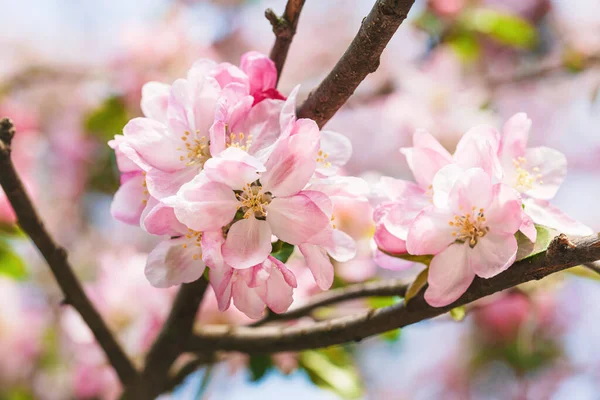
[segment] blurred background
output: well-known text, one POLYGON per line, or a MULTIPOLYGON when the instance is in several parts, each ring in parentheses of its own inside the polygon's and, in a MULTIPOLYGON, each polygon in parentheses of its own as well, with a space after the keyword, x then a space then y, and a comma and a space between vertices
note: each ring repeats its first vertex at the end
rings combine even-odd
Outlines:
MULTIPOLYGON (((268 53, 274 38, 263 11, 269 6, 281 15, 286 1, 198 0, 0 0, 0 115, 12 117, 17 129, 12 156, 50 231, 66 249, 90 296, 135 362, 141 362, 169 310, 175 292, 152 288, 143 275, 146 255, 158 239, 110 217, 110 203, 119 183, 113 152, 106 144, 132 117, 139 116, 140 87, 150 79, 171 83, 201 57, 238 63, 240 55, 251 49, 268 53)), ((375 182, 382 175, 412 179, 398 148, 409 145, 415 128, 427 128, 451 151, 467 128, 484 122, 499 128, 514 112, 525 111, 533 121, 531 145, 547 145, 567 154, 569 173, 554 204, 599 232, 600 158, 600 3, 596 0, 418 0, 384 53, 379 70, 366 79, 351 99, 326 126, 351 138, 355 151, 344 172, 375 182)), ((233 355, 188 377, 169 397, 179 399, 337 399, 600 399, 600 275, 579 267, 477 302, 460 313, 441 317, 354 344, 322 350, 254 357, 233 355)), ((14 225, 14 215, 0 190, 0 400, 117 399, 121 392, 118 381, 76 313, 61 304, 62 296, 41 257, 14 225)), ((285 96, 300 83, 302 99, 330 71, 357 31, 374 0, 307 0, 278 88, 285 96)), ((380 269, 373 259, 371 205, 349 203, 347 214, 341 207, 338 225, 358 240, 360 252, 354 261, 336 265, 336 286, 394 276, 412 279, 420 267, 399 274, 380 269)), ((232 307, 227 313, 218 313, 213 293, 207 293, 197 324, 245 324, 249 319, 232 307)), ((314 315, 315 320, 400 301, 395 298, 379 298, 345 304, 341 309, 323 309, 314 315)), ((299 303, 317 291, 300 255, 289 260, 301 284, 294 296, 299 303)))

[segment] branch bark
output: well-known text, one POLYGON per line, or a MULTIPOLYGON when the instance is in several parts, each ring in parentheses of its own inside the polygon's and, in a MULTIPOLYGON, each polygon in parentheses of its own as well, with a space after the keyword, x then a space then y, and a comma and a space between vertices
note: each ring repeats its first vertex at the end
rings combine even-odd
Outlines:
POLYGON ((277 71, 277 82, 279 82, 280 76, 288 54, 298 23, 299 17, 306 0, 288 0, 286 6, 283 16, 279 18, 270 7, 265 12, 265 16, 271 24, 276 38, 269 57, 274 61, 277 71))
POLYGON ((93 333, 97 341, 104 351, 110 363, 115 369, 121 381, 125 387, 132 385, 138 377, 138 373, 108 328, 101 316, 86 295, 68 260, 66 251, 55 242, 44 226, 15 169, 10 156, 12 139, 15 133, 12 122, 6 118, 0 120, 0 183, 17 217, 19 225, 32 240, 47 262, 56 280, 65 296, 65 303, 71 305, 77 310, 93 333))
POLYGON ((138 390, 143 394, 143 398, 155 398, 167 389, 169 385, 169 370, 175 360, 185 349, 184 344, 192 334, 194 321, 208 285, 207 280, 202 277, 196 281, 182 285, 176 297, 169 315, 158 337, 146 357, 146 366, 142 374, 138 390))
POLYGON ((189 351, 201 352, 206 349, 213 351, 238 351, 248 353, 271 353, 285 351, 296 351, 330 346, 352 341, 359 341, 370 336, 408 325, 446 313, 455 307, 467 304, 481 298, 532 280, 536 280, 571 267, 600 259, 600 241, 599 234, 572 240, 562 234, 553 240, 546 251, 516 263, 502 273, 490 279, 476 278, 465 294, 453 303, 445 307, 437 308, 428 305, 424 299, 423 290, 407 304, 403 303, 388 307, 365 312, 355 315, 307 325, 283 327, 229 327, 209 326, 205 327, 192 337, 187 346, 189 351))
POLYGON ((363 21, 357 34, 344 54, 330 73, 310 95, 298 110, 298 117, 314 119, 321 128, 338 111, 368 74, 374 72, 379 66, 381 54, 398 28, 405 19, 415 0, 377 0, 371 11, 363 21))
POLYGON ((401 280, 393 279, 380 281, 361 283, 347 286, 342 288, 326 291, 312 297, 307 303, 281 314, 271 313, 266 317, 248 326, 254 327, 261 326, 267 323, 277 321, 287 321, 306 316, 316 309, 325 306, 339 303, 348 300, 377 296, 404 296, 408 287, 406 283, 401 280))

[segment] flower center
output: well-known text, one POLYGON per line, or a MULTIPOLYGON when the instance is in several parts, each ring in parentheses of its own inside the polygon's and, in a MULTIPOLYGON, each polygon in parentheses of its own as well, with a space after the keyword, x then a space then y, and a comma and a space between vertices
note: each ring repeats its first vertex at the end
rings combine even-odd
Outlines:
POLYGON ((227 136, 226 141, 226 148, 232 147, 236 147, 242 150, 247 152, 250 148, 252 143, 252 134, 246 136, 244 133, 241 132, 236 135, 235 133, 231 133, 227 136))
POLYGON ((539 172, 539 168, 535 167, 531 169, 532 175, 526 168, 527 160, 523 157, 519 157, 512 160, 516 170, 516 186, 518 190, 524 191, 532 189, 537 180, 538 184, 543 184, 543 181, 541 180, 542 176, 539 172))
POLYGON ((252 183, 244 186, 242 190, 237 192, 236 195, 241 204, 240 206, 243 213, 243 218, 246 219, 253 215, 257 218, 265 218, 267 214, 267 210, 266 208, 273 198, 270 192, 264 192, 262 186, 258 183, 252 183))
POLYGON ((317 163, 322 164, 324 168, 328 168, 331 167, 331 162, 328 161, 329 154, 320 150, 319 151, 316 159, 317 163))
POLYGON ((449 225, 456 229, 452 232, 452 236, 455 237, 457 242, 464 243, 468 243, 471 248, 475 247, 481 237, 485 236, 490 229, 484 225, 486 220, 483 208, 480 208, 477 213, 477 207, 472 207, 472 213, 467 213, 463 216, 455 215, 453 220, 449 220, 449 225))
MULTIPOLYGON (((195 231, 191 229, 188 229, 188 233, 185 234, 185 236, 188 240, 188 242, 183 244, 182 247, 187 250, 188 246, 201 247, 202 232, 195 231)), ((202 254, 200 249, 198 249, 198 253, 194 253, 192 256, 193 260, 197 260, 201 258, 202 254)))
POLYGON ((142 204, 145 205, 148 203, 149 193, 148 189, 147 188, 146 177, 146 173, 144 170, 143 174, 144 178, 142 182, 142 187, 144 188, 143 193, 145 198, 142 200, 142 204))
MULTIPOLYGON (((209 140, 204 136, 194 139, 190 137, 190 131, 185 131, 181 139, 184 142, 185 148, 177 148, 187 154, 179 157, 182 162, 187 160, 186 165, 190 166, 198 164, 202 167, 207 160, 211 158, 209 140)), ((200 133, 196 130, 196 134, 200 133)))

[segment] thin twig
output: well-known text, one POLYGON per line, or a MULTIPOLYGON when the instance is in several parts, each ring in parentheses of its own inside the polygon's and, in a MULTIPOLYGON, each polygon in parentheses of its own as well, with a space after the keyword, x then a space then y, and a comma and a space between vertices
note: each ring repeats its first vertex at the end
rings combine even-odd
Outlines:
POLYGON ((14 135, 14 128, 11 121, 5 118, 0 121, 0 183, 17 216, 19 226, 27 233, 47 262, 56 280, 65 296, 64 303, 72 305, 79 313, 94 335, 97 341, 104 351, 110 363, 115 369, 121 381, 125 387, 132 385, 138 377, 138 373, 110 331, 106 324, 85 293, 72 268, 68 261, 65 249, 57 245, 44 226, 15 169, 10 156, 11 150, 11 142, 14 135))
POLYGON ((405 19, 415 0, 377 0, 371 11, 363 21, 357 34, 344 54, 330 73, 310 95, 298 110, 298 117, 314 119, 321 128, 338 111, 368 74, 376 71, 379 66, 381 54, 398 28, 405 19))
POLYGON ((188 351, 201 351, 208 348, 212 351, 238 351, 248 353, 272 353, 284 351, 297 351, 330 346, 352 341, 359 341, 370 336, 408 325, 443 314, 458 306, 465 305, 481 298, 532 280, 539 280, 549 275, 580 264, 600 260, 600 240, 598 235, 571 240, 566 236, 561 234, 552 241, 547 251, 517 262, 501 274, 489 279, 476 278, 466 292, 455 302, 445 307, 435 308, 425 302, 423 289, 407 304, 402 303, 341 318, 305 325, 278 327, 227 327, 211 326, 203 327, 197 335, 193 336, 188 344, 188 351))
POLYGON ((172 390, 181 384, 189 375, 193 373, 200 368, 213 363, 217 360, 215 353, 209 353, 207 354, 203 354, 183 365, 177 372, 170 380, 164 391, 164 392, 168 392, 172 390))
POLYGON ((165 390, 168 385, 168 372, 176 358, 184 351, 184 344, 192 334, 193 326, 201 302, 208 285, 207 281, 203 277, 194 282, 182 285, 176 297, 169 315, 158 337, 151 348, 146 358, 146 365, 139 384, 139 390, 147 398, 155 398, 165 390))
POLYGON ((273 321, 286 321, 300 318, 308 315, 317 308, 338 303, 349 300, 377 296, 404 296, 408 286, 404 281, 395 279, 386 280, 354 284, 341 288, 331 290, 320 293, 312 297, 307 303, 281 314, 271 313, 266 317, 249 325, 253 327, 260 326, 273 321))
POLYGON ((265 12, 265 16, 271 24, 276 37, 275 42, 271 50, 270 57, 276 65, 277 73, 277 82, 279 82, 280 76, 288 54, 298 23, 299 17, 306 0, 288 0, 286 6, 284 13, 282 17, 278 17, 273 10, 269 8, 265 12))

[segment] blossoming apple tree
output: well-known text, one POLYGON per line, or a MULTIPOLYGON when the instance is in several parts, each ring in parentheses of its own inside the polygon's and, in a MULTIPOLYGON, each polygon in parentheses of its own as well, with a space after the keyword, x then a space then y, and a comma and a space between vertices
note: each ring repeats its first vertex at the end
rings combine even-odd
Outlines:
POLYGON ((381 53, 410 10, 413 1, 378 0, 337 65, 301 105, 296 102, 298 90, 282 94, 276 87, 305 1, 289 0, 282 17, 266 11, 276 37, 270 56, 248 51, 237 66, 203 59, 193 64, 186 75, 171 84, 147 82, 142 89, 141 109, 145 117, 132 119, 108 144, 114 150, 121 179, 111 207, 113 218, 163 238, 146 259, 145 277, 156 288, 180 287, 168 318, 141 368, 134 366, 84 292, 69 263, 66 251, 50 236, 27 193, 11 158, 11 142, 16 132, 7 118, 0 125, 0 182, 11 203, 22 229, 29 235, 46 260, 68 303, 83 317, 122 382, 127 398, 153 398, 169 389, 195 368, 211 362, 222 352, 265 354, 319 348, 362 339, 442 314, 494 293, 577 265, 600 260, 600 242, 590 229, 562 212, 550 203, 566 175, 566 159, 559 151, 544 147, 526 147, 532 122, 523 112, 515 115, 498 131, 490 125, 475 126, 464 134, 452 155, 428 131, 418 130, 413 137, 413 145, 401 150, 414 176, 414 182, 382 177, 379 187, 387 199, 375 208, 377 260, 382 267, 398 270, 418 262, 424 267, 411 286, 395 280, 361 283, 331 290, 335 278, 332 260, 347 261, 356 256, 355 240, 338 228, 333 211, 343 200, 367 201, 373 189, 361 178, 338 175, 338 171, 349 159, 353 149, 343 133, 322 129, 367 75, 377 69, 381 53), (307 324, 288 323, 310 314, 316 308, 355 298, 396 294, 405 300, 397 304, 307 324), (195 330, 192 326, 208 285, 213 286, 219 310, 225 311, 232 305, 257 322, 236 328, 207 325, 195 330), (303 305, 290 309, 299 280, 286 263, 295 247, 303 255, 316 285, 325 291, 303 305), (185 352, 196 356, 176 374, 171 373, 174 362, 185 352))

